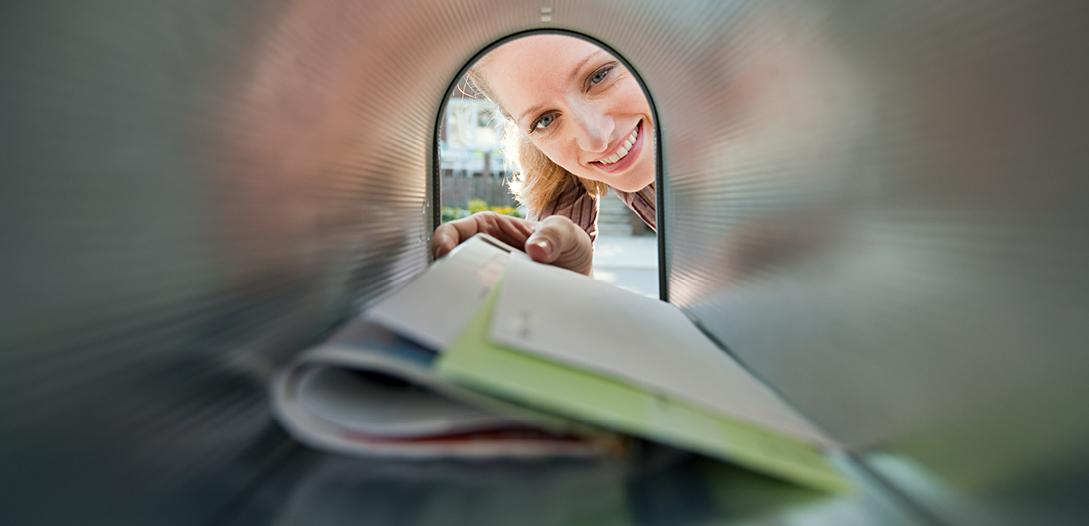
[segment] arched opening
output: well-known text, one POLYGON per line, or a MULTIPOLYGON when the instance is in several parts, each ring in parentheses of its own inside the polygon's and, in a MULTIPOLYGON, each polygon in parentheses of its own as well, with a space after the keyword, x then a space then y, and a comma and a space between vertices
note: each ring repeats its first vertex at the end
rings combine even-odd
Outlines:
POLYGON ((659 228, 661 175, 657 120, 651 97, 635 70, 618 52, 581 34, 561 31, 532 31, 513 35, 487 46, 462 68, 447 92, 436 126, 434 168, 435 226, 487 210, 533 221, 552 215, 566 216, 587 232, 594 244, 594 277, 642 294, 666 299, 660 272, 659 228))

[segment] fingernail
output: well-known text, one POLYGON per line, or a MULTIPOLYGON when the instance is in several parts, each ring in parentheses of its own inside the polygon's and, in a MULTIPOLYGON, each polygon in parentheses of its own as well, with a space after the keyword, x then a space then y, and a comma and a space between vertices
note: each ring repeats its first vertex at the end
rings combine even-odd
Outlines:
POLYGON ((550 243, 546 240, 540 240, 533 243, 536 246, 542 251, 544 255, 548 255, 551 251, 551 247, 550 243))

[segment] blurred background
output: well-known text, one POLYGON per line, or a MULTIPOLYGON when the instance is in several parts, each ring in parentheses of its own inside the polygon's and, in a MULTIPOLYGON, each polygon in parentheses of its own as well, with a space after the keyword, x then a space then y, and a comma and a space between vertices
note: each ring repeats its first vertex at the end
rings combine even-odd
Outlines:
MULTIPOLYGON (((489 210, 517 217, 526 217, 525 207, 519 205, 508 186, 511 178, 519 168, 503 154, 503 138, 507 120, 496 105, 478 92, 463 76, 447 96, 438 139, 441 215, 441 222, 462 218, 479 211, 489 210)), ((601 199, 598 220, 598 236, 595 243, 594 278, 651 297, 659 298, 658 242, 654 232, 612 192, 601 199)))
MULTIPOLYGON (((93 3, 8 1, 0 5, 0 241, 0 321, 0 524, 520 523, 951 524, 1083 524, 1089 499, 1089 347, 1089 219, 1085 202, 1089 164, 1089 4, 1082 0, 1037 2, 651 1, 406 0, 399 2, 248 0, 103 0, 93 3), (853 449, 843 464, 859 481, 859 493, 840 497, 806 495, 737 470, 673 454, 638 456, 629 464, 522 466, 425 466, 343 459, 301 448, 269 416, 265 390, 274 372, 370 303, 425 270, 436 208, 434 148, 442 102, 465 62, 494 41, 535 29, 564 29, 596 39, 625 58, 646 83, 661 129, 663 271, 669 299, 724 348, 814 422, 853 449)), ((484 176, 483 149, 445 178, 484 176)))

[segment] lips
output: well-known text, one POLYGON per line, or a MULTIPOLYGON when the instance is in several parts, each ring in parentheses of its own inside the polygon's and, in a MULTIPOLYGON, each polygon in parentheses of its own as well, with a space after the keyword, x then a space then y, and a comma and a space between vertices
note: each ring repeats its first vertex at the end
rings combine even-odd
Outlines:
POLYGON ((638 137, 638 125, 628 136, 618 148, 610 155, 598 161, 604 164, 613 164, 625 157, 633 146, 638 137))
POLYGON ((620 142, 610 154, 597 161, 590 162, 590 164, 601 171, 612 173, 622 171, 631 166, 641 153, 644 141, 645 130, 643 124, 645 120, 640 120, 634 130, 620 142))

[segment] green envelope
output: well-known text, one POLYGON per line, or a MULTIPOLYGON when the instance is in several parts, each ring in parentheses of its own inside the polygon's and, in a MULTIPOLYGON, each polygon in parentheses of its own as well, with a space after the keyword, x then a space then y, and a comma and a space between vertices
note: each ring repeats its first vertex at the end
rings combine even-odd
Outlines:
POLYGON ((438 357, 436 367, 440 375, 456 383, 548 412, 722 459, 758 472, 816 489, 837 492, 849 492, 851 485, 831 464, 824 452, 799 439, 733 418, 716 414, 688 402, 646 391, 637 385, 491 342, 489 331, 499 290, 496 286, 457 339, 438 357))

